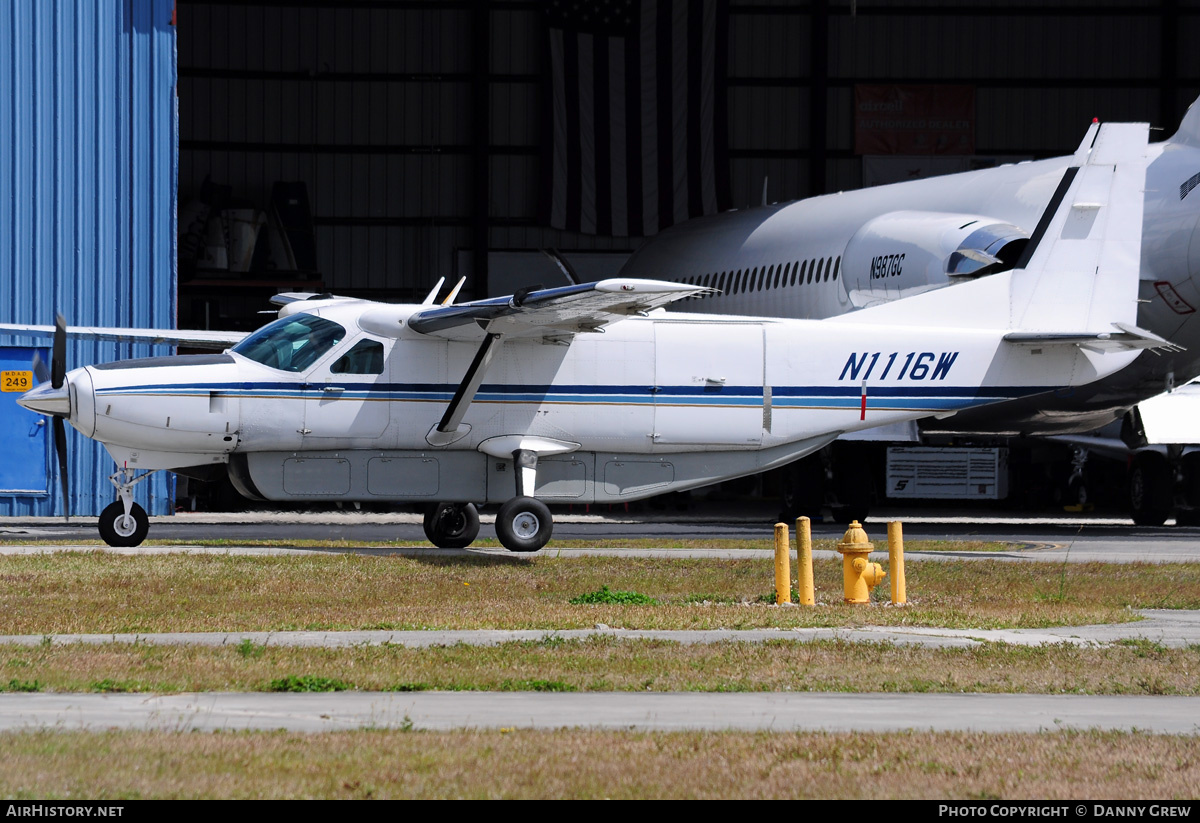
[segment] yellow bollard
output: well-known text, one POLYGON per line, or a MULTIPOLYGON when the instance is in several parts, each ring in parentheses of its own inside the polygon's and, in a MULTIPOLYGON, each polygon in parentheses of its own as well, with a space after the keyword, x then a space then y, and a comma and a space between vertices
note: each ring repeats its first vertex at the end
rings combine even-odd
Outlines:
POLYGON ((799 604, 804 605, 815 605, 815 593, 813 575, 811 522, 808 517, 804 516, 797 519, 796 524, 798 559, 798 588, 799 604))
POLYGON ((859 522, 855 520, 850 525, 837 549, 843 556, 844 602, 859 605, 868 604, 870 599, 870 589, 882 581, 885 573, 879 563, 869 562, 868 557, 873 547, 859 522))
POLYGON ((906 604, 906 582, 905 578, 902 525, 899 521, 888 522, 889 564, 889 570, 891 574, 891 600, 894 605, 906 604))
POLYGON ((775 580, 776 604, 791 604, 790 593, 791 589, 790 566, 790 543, 787 524, 777 523, 774 528, 775 540, 775 580))

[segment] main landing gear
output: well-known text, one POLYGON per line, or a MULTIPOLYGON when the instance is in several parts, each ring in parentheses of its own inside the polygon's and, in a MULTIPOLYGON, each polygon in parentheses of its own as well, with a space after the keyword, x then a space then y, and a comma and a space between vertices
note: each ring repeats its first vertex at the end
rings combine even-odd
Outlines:
MULTIPOLYGON (((509 500, 501 506, 495 522, 496 533, 502 545, 512 552, 535 552, 544 547, 551 537, 553 525, 552 517, 547 505, 532 497, 520 496, 509 500)), ((437 503, 429 506, 424 517, 424 531, 429 542, 438 547, 460 549, 470 546, 478 535, 480 527, 479 516, 475 505, 470 503, 437 503)))
POLYGON ((119 499, 105 508, 100 515, 98 527, 102 539, 110 546, 120 548, 136 547, 144 541, 149 529, 149 518, 143 508, 133 500, 133 487, 157 471, 150 471, 135 476, 134 471, 123 467, 108 478, 117 490, 119 499))
MULTIPOLYGON (((516 471, 516 496, 503 504, 498 512, 495 524, 497 536, 504 547, 513 552, 536 552, 545 546, 552 536, 553 520, 547 505, 526 493, 533 490, 536 477, 537 453, 531 450, 519 449, 512 453, 516 471)), ((465 548, 473 542, 479 532, 479 518, 475 505, 468 503, 437 503, 430 506, 424 518, 424 531, 430 542, 441 548, 465 548)))

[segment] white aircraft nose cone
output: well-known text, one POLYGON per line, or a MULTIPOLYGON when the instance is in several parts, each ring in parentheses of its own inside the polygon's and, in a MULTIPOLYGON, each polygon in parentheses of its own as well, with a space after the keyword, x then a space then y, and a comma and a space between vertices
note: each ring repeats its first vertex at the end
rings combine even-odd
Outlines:
POLYGON ((47 381, 17 398, 16 402, 23 407, 35 412, 69 418, 71 413, 71 403, 69 391, 69 384, 65 382, 61 387, 56 388, 47 381))

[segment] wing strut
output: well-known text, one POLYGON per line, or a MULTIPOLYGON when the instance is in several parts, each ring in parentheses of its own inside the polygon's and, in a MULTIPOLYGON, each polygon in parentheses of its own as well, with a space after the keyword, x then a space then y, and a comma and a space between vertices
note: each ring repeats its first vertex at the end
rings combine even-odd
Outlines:
POLYGON ((460 432, 459 428, 462 420, 480 386, 487 371, 502 343, 502 334, 489 332, 482 342, 471 364, 459 385, 441 420, 428 434, 426 440, 432 445, 446 445, 455 441, 468 432, 469 428, 460 432))

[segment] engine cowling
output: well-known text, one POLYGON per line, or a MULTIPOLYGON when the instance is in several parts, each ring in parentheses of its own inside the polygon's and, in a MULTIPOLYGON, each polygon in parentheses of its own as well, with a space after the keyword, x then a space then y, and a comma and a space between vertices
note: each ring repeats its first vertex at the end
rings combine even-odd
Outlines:
POLYGON ((842 270, 845 287, 853 304, 861 308, 1013 268, 1030 236, 1021 228, 991 217, 971 214, 916 211, 897 211, 881 215, 865 223, 850 240, 843 255, 842 270))

